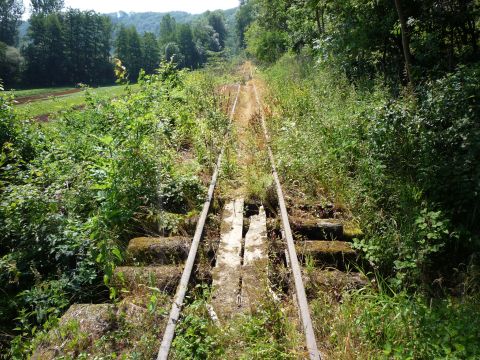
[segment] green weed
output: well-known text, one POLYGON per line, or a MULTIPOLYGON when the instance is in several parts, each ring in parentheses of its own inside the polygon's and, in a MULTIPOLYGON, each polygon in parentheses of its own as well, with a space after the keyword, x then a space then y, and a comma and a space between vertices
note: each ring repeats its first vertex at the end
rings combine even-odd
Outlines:
POLYGON ((197 287, 191 303, 184 309, 183 317, 177 328, 178 330, 174 342, 172 359, 292 359, 300 358, 302 353, 301 345, 302 339, 293 322, 289 319, 287 314, 282 308, 282 304, 276 302, 267 296, 253 314, 237 314, 231 319, 226 320, 219 324, 214 323, 211 319, 207 307, 209 296, 209 292, 207 288, 197 287))
MULTIPOLYGON (((158 75, 142 77, 135 89, 118 87, 126 95, 107 100, 93 91, 86 91, 85 107, 82 111, 68 110, 56 121, 49 124, 40 124, 23 120, 14 110, 9 96, 0 94, 0 110, 2 117, 0 128, 0 192, 0 247, 0 287, 5 291, 0 306, 2 334, 19 335, 15 342, 28 353, 30 338, 52 317, 57 317, 73 302, 103 301, 117 296, 117 290, 110 286, 114 267, 122 261, 124 248, 131 237, 144 234, 145 229, 152 228, 151 219, 166 226, 166 230, 173 230, 181 219, 196 211, 203 200, 205 187, 200 178, 200 163, 209 169, 217 154, 227 120, 216 103, 214 78, 205 73, 181 73, 165 63, 158 75), (12 332, 17 322, 19 330, 12 332)), ((7 347, 7 337, 1 337, 1 346, 7 347)))
POLYGON ((182 319, 176 330, 177 334, 172 345, 172 359, 215 359, 220 358, 223 353, 223 349, 219 346, 219 333, 209 315, 207 307, 207 302, 209 298, 209 293, 208 288, 197 286, 196 291, 192 296, 193 300, 183 311, 182 319))
POLYGON ((435 83, 426 84, 413 99, 410 94, 402 94, 398 99, 388 100, 391 94, 381 87, 369 91, 351 86, 343 75, 325 65, 311 65, 311 59, 287 55, 264 73, 271 90, 268 102, 275 104, 274 115, 268 119, 279 170, 286 188, 299 186, 311 201, 327 199, 343 210, 347 222, 354 213, 364 234, 361 239, 354 239, 354 245, 368 261, 374 273, 384 280, 378 283, 380 294, 371 289, 352 295, 340 305, 326 294, 319 293, 312 306, 318 334, 331 346, 326 349, 335 358, 406 358, 417 359, 478 357, 479 340, 476 321, 468 322, 468 313, 478 313, 478 300, 474 297, 479 286, 472 277, 478 267, 478 220, 476 183, 478 167, 472 166, 471 158, 478 155, 478 142, 471 137, 478 132, 477 116, 478 83, 474 79, 478 66, 461 68, 435 83))

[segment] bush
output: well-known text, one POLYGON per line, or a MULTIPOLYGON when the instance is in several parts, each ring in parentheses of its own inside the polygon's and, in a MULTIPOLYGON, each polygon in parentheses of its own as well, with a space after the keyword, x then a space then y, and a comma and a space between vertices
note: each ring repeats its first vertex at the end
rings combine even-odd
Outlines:
MULTIPOLYGON (((0 218, 0 286, 4 291, 0 308, 3 332, 11 333, 15 316, 23 332, 20 340, 16 340, 17 351, 24 346, 28 349, 28 336, 49 319, 59 316, 71 302, 100 300, 108 297, 108 285, 114 266, 123 259, 122 251, 131 237, 144 234, 152 225, 152 219, 172 218, 169 211, 177 221, 188 213, 197 209, 205 189, 199 178, 199 162, 207 163, 204 154, 216 153, 227 121, 214 105, 209 111, 211 119, 206 116, 206 104, 214 104, 214 84, 204 75, 191 75, 177 71, 167 64, 162 67, 158 75, 142 77, 139 92, 127 91, 128 96, 108 101, 97 99, 87 92, 87 105, 84 110, 67 110, 60 119, 50 124, 39 124, 20 121, 6 98, 0 96, 2 117, 0 136, 2 143, 0 182, 1 189, 0 218), (210 134, 208 143, 197 142, 193 148, 190 140, 206 133, 210 134), (190 150, 193 156, 189 166, 185 166, 180 151, 190 150), (195 98, 187 97, 190 92, 203 93, 195 98)), ((113 287, 109 296, 116 296, 113 287)))
POLYGON ((24 60, 19 51, 19 50, 13 47, 9 46, 2 42, 0 42, 0 73, 1 77, 0 79, 4 81, 6 86, 10 87, 16 84, 19 79, 20 75, 20 69, 24 61, 24 60))
POLYGON ((286 51, 287 43, 286 35, 280 31, 260 31, 258 24, 255 21, 248 29, 244 36, 247 44, 246 51, 261 62, 269 64, 273 63, 282 56, 282 54, 286 51))
POLYGON ((480 86, 478 80, 480 73, 480 64, 469 67, 461 67, 456 71, 437 81, 423 86, 417 98, 402 97, 387 104, 373 115, 369 141, 373 144, 374 155, 386 165, 389 172, 412 179, 423 190, 425 197, 438 204, 453 217, 456 223, 478 234, 480 223, 478 208, 480 197, 480 168, 476 159, 480 158, 480 86))
MULTIPOLYGON (((389 256, 395 265, 398 278, 413 274, 407 268, 417 273, 416 278, 423 277, 423 283, 432 283, 432 270, 436 269, 436 277, 443 275, 452 278, 451 269, 462 263, 467 265, 475 258, 474 254, 480 250, 479 224, 480 168, 474 159, 480 158, 480 111, 479 102, 480 86, 478 82, 480 67, 476 65, 469 67, 463 67, 441 79, 423 86, 416 96, 406 95, 385 104, 371 115, 366 137, 371 149, 371 156, 385 167, 383 173, 393 183, 404 183, 399 186, 380 186, 378 191, 388 193, 379 204, 388 209, 397 208, 397 219, 403 217, 406 226, 401 242, 395 247, 396 251, 389 256)), ((382 238, 377 238, 369 246, 362 242, 360 247, 378 259, 382 258, 382 251, 377 251, 382 238)))
POLYGON ((479 158, 479 103, 478 66, 463 67, 442 79, 424 86, 416 95, 406 94, 394 100, 387 100, 391 94, 379 87, 373 92, 354 88, 348 84, 345 76, 323 65, 312 66, 310 61, 286 55, 266 73, 272 88, 272 101, 278 108, 272 113, 279 113, 270 122, 279 169, 287 186, 298 187, 314 201, 331 202, 344 211, 347 220, 360 224, 365 234, 363 239, 355 241, 355 246, 362 251, 375 269, 397 286, 408 288, 421 284, 424 288, 455 287, 458 272, 453 270, 475 261, 475 254, 480 251, 478 232, 480 222, 478 210, 480 169, 475 159, 479 158))

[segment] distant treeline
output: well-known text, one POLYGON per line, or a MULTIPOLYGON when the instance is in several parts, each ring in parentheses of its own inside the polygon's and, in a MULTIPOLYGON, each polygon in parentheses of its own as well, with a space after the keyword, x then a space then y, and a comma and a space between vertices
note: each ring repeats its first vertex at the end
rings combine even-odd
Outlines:
POLYGON ((173 61, 180 67, 197 68, 206 63, 209 57, 218 55, 224 52, 227 32, 222 12, 209 12, 193 24, 177 24, 174 18, 168 14, 163 17, 160 24, 160 35, 158 39, 153 32, 146 32, 141 36, 134 26, 127 27, 121 26, 118 32, 115 42, 115 57, 121 60, 128 70, 134 81, 141 68, 151 74, 157 67, 160 60, 173 61))
MULTIPOLYGON (((206 14, 191 14, 183 11, 161 12, 148 12, 128 13, 121 11, 118 12, 105 14, 111 19, 114 26, 120 28, 121 24, 127 27, 134 26, 140 34, 147 32, 151 32, 157 35, 160 33, 160 24, 164 16, 169 15, 174 18, 177 24, 194 23, 200 20, 206 14)), ((228 26, 235 21, 235 15, 237 8, 222 11, 225 17, 225 22, 228 26)))
POLYGON ((21 0, 7 0, 0 3, 0 78, 6 87, 43 86, 71 85, 81 83, 93 85, 114 83, 114 58, 120 59, 127 70, 129 81, 136 81, 141 68, 147 73, 153 73, 162 60, 173 61, 180 67, 197 68, 205 64, 209 58, 224 56, 228 33, 223 11, 207 12, 194 18, 191 23, 179 23, 169 14, 162 16, 158 26, 160 35, 150 32, 139 33, 135 26, 124 26, 121 21, 118 25, 113 24, 111 16, 99 14, 93 11, 82 11, 75 9, 64 10, 64 0, 31 0, 32 14, 28 22, 29 26, 25 38, 19 43, 18 30, 24 10, 21 0))

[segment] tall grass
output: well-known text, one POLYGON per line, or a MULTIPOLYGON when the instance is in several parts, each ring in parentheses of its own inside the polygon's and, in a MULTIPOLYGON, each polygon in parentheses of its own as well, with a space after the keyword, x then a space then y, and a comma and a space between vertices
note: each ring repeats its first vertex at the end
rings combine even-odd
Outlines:
MULTIPOLYGON (((378 85, 373 90, 351 85, 343 74, 324 65, 318 67, 312 58, 286 55, 263 75, 270 88, 268 103, 272 104, 269 121, 280 172, 287 189, 298 188, 314 201, 331 202, 344 213, 346 220, 360 224, 365 236, 353 242, 369 262, 371 270, 381 278, 384 286, 353 295, 342 305, 327 301, 330 306, 319 306, 316 311, 319 318, 325 317, 342 328, 317 329, 326 337, 335 336, 333 356, 346 357, 348 347, 358 352, 358 357, 369 358, 369 352, 373 357, 418 358, 474 358, 480 351, 478 330, 468 322, 468 313, 478 313, 478 229, 472 225, 471 216, 478 216, 472 203, 477 198, 478 168, 470 160, 472 156, 479 156, 478 135, 478 83, 474 82, 478 71, 476 67, 458 69, 456 73, 420 89, 414 95, 407 93, 391 100, 391 92, 378 85), (457 168, 445 176, 448 165, 457 168), (437 326, 442 335, 431 334, 437 326), (468 217, 457 217, 467 211, 468 217), (459 183, 469 184, 458 188, 459 183)), ((320 304, 324 295, 318 294, 320 304)))

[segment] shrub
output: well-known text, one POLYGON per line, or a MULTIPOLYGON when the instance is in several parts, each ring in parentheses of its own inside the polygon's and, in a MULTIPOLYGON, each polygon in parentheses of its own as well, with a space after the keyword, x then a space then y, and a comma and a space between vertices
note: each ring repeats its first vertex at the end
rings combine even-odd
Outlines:
POLYGON ((480 89, 478 78, 480 74, 480 65, 474 65, 469 67, 460 67, 456 71, 437 81, 424 85, 416 98, 403 97, 386 104, 373 116, 370 137, 374 155, 386 165, 389 171, 403 177, 411 178, 424 192, 426 197, 442 206, 452 217, 456 223, 478 233, 480 221, 478 211, 480 196, 480 168, 475 159, 480 158, 480 89))
MULTIPOLYGON (((191 75, 176 70, 169 64, 164 64, 157 75, 141 77, 139 91, 127 91, 127 96, 109 101, 98 99, 87 91, 86 109, 65 111, 61 118, 50 124, 40 124, 20 121, 4 95, 0 96, 2 154, 0 158, 0 287, 5 291, 0 306, 3 332, 11 333, 15 316, 23 333, 15 342, 16 351, 28 351, 28 336, 49 319, 59 316, 71 302, 99 300, 108 297, 108 286, 114 267, 123 259, 122 250, 132 236, 144 234, 145 229, 151 227, 151 219, 171 218, 171 212, 177 220, 197 209, 205 189, 199 178, 199 162, 207 163, 211 153, 216 152, 227 120, 215 106, 212 79, 204 75, 191 75), (198 140, 195 148, 185 149, 185 142, 208 133, 209 143, 198 140), (192 150, 191 166, 185 166, 179 150, 192 150), (206 104, 214 104, 208 111, 215 121, 206 120, 206 104), (191 99, 187 93, 203 94, 191 99), (198 89, 209 87, 211 91, 198 89)), ((110 296, 115 296, 115 290, 110 288, 110 296)))
POLYGON ((13 47, 9 46, 2 42, 0 42, 0 72, 2 79, 7 87, 10 87, 16 84, 19 79, 20 75, 20 70, 22 63, 23 65, 24 60, 19 51, 19 50, 13 47))
POLYGON ((260 61, 269 64, 273 63, 282 56, 286 49, 287 43, 287 39, 284 32, 272 30, 274 31, 259 30, 258 22, 254 22, 248 29, 245 35, 247 46, 246 51, 260 61))
POLYGON ((331 202, 344 211, 347 219, 360 224, 366 236, 355 241, 355 246, 361 250, 374 268, 398 286, 407 287, 423 284, 426 289, 440 283, 437 278, 453 286, 456 275, 453 269, 472 262, 480 248, 478 233, 478 205, 480 169, 473 159, 480 158, 479 149, 478 65, 459 68, 456 72, 423 87, 415 96, 405 94, 394 100, 387 100, 391 95, 380 87, 373 92, 351 87, 343 75, 323 65, 314 66, 300 58, 286 55, 266 73, 272 88, 272 103, 276 104, 278 114, 270 122, 279 169, 287 186, 298 187, 314 201, 331 202))

